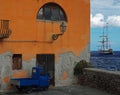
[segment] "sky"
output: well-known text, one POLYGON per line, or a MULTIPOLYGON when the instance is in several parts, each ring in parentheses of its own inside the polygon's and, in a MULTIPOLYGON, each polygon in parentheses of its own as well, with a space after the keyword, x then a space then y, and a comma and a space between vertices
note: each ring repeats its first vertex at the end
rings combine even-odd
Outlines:
POLYGON ((90 16, 91 26, 91 46, 90 44, 91 51, 97 51, 98 49, 98 45, 99 47, 100 43, 99 41, 101 40, 99 36, 101 36, 103 32, 104 27, 106 24, 107 22, 108 24, 107 23, 108 29, 108 35, 110 43, 111 48, 115 51, 120 51, 120 0, 90 0, 91 2, 91 12, 90 16))

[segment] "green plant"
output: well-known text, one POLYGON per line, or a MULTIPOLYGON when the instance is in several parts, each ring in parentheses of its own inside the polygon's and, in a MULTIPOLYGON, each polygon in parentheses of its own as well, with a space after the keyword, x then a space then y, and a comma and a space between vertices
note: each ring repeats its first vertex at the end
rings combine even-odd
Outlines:
POLYGON ((91 63, 84 60, 81 60, 75 65, 74 70, 74 74, 77 78, 78 77, 81 75, 83 75, 83 69, 86 68, 91 67, 91 63))
POLYGON ((84 84, 85 77, 83 71, 84 68, 92 67, 91 63, 84 60, 79 60, 81 61, 77 62, 74 68, 74 75, 76 76, 78 83, 82 85, 83 84, 84 84))

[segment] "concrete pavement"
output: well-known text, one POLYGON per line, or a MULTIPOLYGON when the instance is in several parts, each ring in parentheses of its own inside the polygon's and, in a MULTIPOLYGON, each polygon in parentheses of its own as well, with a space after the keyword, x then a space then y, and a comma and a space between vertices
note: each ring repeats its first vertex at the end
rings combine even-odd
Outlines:
POLYGON ((26 93, 19 93, 21 92, 17 93, 19 92, 4 93, 0 93, 0 95, 112 95, 114 94, 110 94, 106 92, 102 91, 98 89, 87 87, 85 86, 76 85, 72 86, 58 87, 50 88, 46 91, 39 91, 35 92, 35 91, 28 94, 26 93))

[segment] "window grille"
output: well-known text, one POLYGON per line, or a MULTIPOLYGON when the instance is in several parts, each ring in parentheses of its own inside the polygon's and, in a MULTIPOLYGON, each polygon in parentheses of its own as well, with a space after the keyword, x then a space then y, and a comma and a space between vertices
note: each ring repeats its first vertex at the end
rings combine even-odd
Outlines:
POLYGON ((14 54, 12 58, 13 60, 12 68, 13 70, 17 70, 22 69, 22 54, 14 54))
POLYGON ((0 20, 0 39, 6 38, 10 38, 9 37, 11 33, 11 30, 9 28, 9 20, 0 20))

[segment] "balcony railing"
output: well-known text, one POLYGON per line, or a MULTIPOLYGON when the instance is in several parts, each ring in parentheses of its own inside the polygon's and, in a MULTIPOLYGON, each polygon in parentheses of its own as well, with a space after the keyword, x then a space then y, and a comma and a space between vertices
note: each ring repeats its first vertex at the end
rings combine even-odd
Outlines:
POLYGON ((0 39, 6 38, 10 38, 9 37, 12 31, 9 29, 9 20, 0 20, 0 39))

